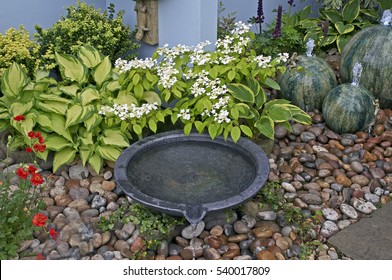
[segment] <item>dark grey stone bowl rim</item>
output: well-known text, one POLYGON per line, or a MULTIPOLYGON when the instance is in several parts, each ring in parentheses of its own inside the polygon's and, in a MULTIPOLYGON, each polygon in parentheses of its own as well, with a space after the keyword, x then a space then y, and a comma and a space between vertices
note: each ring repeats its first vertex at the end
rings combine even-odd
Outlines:
POLYGON ((154 210, 177 216, 185 216, 189 222, 198 222, 204 217, 207 212, 213 212, 236 207, 256 195, 267 181, 270 169, 268 157, 261 148, 250 140, 242 137, 235 143, 231 138, 224 139, 223 137, 216 137, 213 141, 208 134, 191 133, 187 136, 181 131, 176 130, 157 134, 147 137, 131 145, 122 152, 115 163, 114 172, 114 176, 117 183, 124 193, 135 201, 154 210), (239 194, 235 195, 228 199, 216 201, 199 205, 187 205, 183 203, 175 203, 155 198, 144 193, 138 188, 129 182, 127 174, 128 163, 136 156, 149 148, 176 142, 184 142, 186 141, 193 141, 207 142, 232 148, 242 153, 245 157, 251 161, 255 169, 255 174, 253 182, 239 194))

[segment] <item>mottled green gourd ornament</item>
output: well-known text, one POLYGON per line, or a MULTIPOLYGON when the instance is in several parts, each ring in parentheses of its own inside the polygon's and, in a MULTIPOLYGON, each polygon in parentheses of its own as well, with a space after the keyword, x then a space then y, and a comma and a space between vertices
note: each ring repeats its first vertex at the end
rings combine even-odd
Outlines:
POLYGON ((321 110, 323 100, 324 100, 329 90, 330 90, 337 85, 335 74, 329 66, 323 59, 313 56, 312 53, 314 46, 314 40, 310 39, 306 44, 307 50, 306 56, 302 55, 296 57, 294 67, 290 65, 278 81, 281 89, 280 92, 281 98, 289 100, 295 105, 306 111, 311 111, 315 109, 321 110))
POLYGON ((376 104, 374 96, 366 89, 359 85, 362 69, 362 65, 359 63, 355 63, 353 70, 353 82, 350 84, 342 84, 336 87, 329 92, 323 103, 322 109, 325 121, 329 128, 338 133, 353 133, 367 129, 374 121, 376 112, 376 104))
POLYGON ((345 83, 353 79, 351 70, 356 62, 363 64, 363 73, 361 81, 361 85, 367 89, 377 98, 379 98, 381 108, 392 108, 392 14, 390 10, 385 10, 380 25, 369 27, 356 34, 349 42, 344 49, 342 53, 340 65, 340 75, 345 83))

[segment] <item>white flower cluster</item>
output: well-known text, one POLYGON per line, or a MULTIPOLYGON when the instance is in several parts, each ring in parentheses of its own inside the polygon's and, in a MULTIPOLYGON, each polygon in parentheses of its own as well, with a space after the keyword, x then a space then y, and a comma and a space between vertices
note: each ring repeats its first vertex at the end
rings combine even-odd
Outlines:
POLYGON ((270 61, 271 63, 272 58, 271 56, 267 56, 259 55, 260 56, 256 56, 254 59, 257 63, 259 67, 264 68, 271 67, 270 61))
POLYGON ((157 50, 157 53, 161 56, 163 56, 163 61, 169 62, 173 62, 175 58, 180 56, 187 52, 191 52, 192 50, 192 48, 188 46, 179 44, 179 45, 176 46, 171 48, 168 47, 168 44, 165 44, 165 45, 157 50))
POLYGON ((287 53, 279 53, 276 59, 278 63, 283 62, 284 62, 284 63, 288 61, 289 58, 289 54, 287 53))
POLYGON ((196 79, 191 88, 191 93, 196 97, 197 97, 204 94, 209 97, 209 99, 213 100, 227 93, 227 86, 225 85, 221 85, 221 82, 219 78, 214 79, 216 80, 212 80, 208 77, 208 73, 205 69, 203 71, 197 74, 195 74, 189 73, 188 77, 192 77, 196 79))
POLYGON ((201 116, 205 116, 209 117, 212 116, 214 117, 214 121, 220 123, 226 122, 227 123, 231 122, 231 120, 229 117, 229 113, 227 109, 228 102, 230 99, 229 95, 224 97, 220 97, 217 103, 214 104, 212 110, 204 110, 201 114, 201 116))
MULTIPOLYGON (((251 25, 245 24, 240 21, 240 22, 235 23, 235 28, 232 32, 231 37, 229 34, 222 39, 218 39, 216 43, 216 50, 226 55, 237 53, 237 54, 241 54, 249 44, 252 40, 247 36, 242 36, 249 31, 251 25)), ((227 59, 223 61, 227 61, 227 59)))
POLYGON ((162 85, 163 87, 167 89, 172 87, 178 80, 176 76, 179 72, 179 70, 175 68, 174 63, 170 62, 166 62, 168 63, 164 63, 158 67, 157 68, 157 73, 159 77, 158 85, 162 85))
POLYGON ((120 69, 120 73, 128 71, 132 69, 150 69, 154 68, 157 64, 157 61, 152 59, 153 58, 139 59, 134 59, 129 61, 125 60, 121 60, 120 58, 116 60, 115 65, 116 68, 120 69))
POLYGON ((191 116, 190 115, 190 109, 181 109, 177 116, 180 118, 183 118, 185 120, 190 120, 191 116))
POLYGON ((211 54, 206 52, 204 49, 207 46, 211 44, 211 42, 207 41, 206 41, 198 44, 192 51, 190 55, 190 63, 192 63, 194 65, 204 65, 210 62, 210 58, 211 54))
POLYGON ((139 107, 138 108, 135 104, 131 104, 129 107, 128 104, 126 104, 118 105, 120 104, 114 104, 113 107, 105 106, 104 105, 98 113, 102 115, 106 115, 106 113, 113 113, 117 116, 122 120, 131 119, 135 119, 133 118, 139 119, 143 116, 149 114, 150 112, 158 109, 158 104, 159 103, 156 102, 152 103, 147 103, 143 104, 139 107))

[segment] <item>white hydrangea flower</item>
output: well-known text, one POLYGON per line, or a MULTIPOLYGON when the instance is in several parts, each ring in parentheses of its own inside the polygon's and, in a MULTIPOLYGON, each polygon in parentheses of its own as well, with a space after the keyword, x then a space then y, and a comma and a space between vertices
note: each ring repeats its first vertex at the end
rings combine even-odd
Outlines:
POLYGON ((183 118, 185 120, 190 120, 191 116, 190 115, 190 109, 181 109, 177 116, 180 118, 183 118))

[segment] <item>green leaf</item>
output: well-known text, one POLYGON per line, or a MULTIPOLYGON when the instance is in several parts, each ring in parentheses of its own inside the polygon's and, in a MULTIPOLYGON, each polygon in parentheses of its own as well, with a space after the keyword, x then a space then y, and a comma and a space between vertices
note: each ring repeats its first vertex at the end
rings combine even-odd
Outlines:
POLYGON ((262 89, 259 83, 255 78, 251 77, 248 77, 246 78, 248 87, 252 90, 255 96, 256 96, 260 93, 262 89))
POLYGON ((342 35, 337 37, 336 44, 338 48, 339 53, 342 53, 344 49, 344 48, 350 40, 352 36, 353 35, 342 35))
POLYGON ((78 52, 78 56, 87 67, 92 68, 93 68, 101 62, 103 58, 102 54, 96 49, 94 47, 90 46, 83 46, 81 47, 80 47, 78 52))
POLYGON ((219 130, 219 125, 211 124, 208 127, 208 131, 211 138, 213 139, 217 136, 218 128, 219 130))
POLYGON ((261 133, 267 137, 267 138, 274 139, 274 123, 272 119, 270 117, 266 116, 262 116, 255 124, 255 125, 260 132, 261 133))
POLYGON ((135 85, 139 83, 140 79, 140 75, 137 73, 133 76, 132 81, 134 85, 135 85))
POLYGON ((391 9, 392 7, 392 1, 390 0, 379 0, 375 1, 378 2, 381 6, 383 10, 391 9))
POLYGON ((108 129, 104 131, 104 137, 101 138, 102 143, 105 145, 110 145, 120 147, 128 147, 129 145, 129 143, 126 137, 120 130, 116 129, 108 129))
POLYGON ((161 99, 159 95, 155 92, 149 91, 145 91, 143 94, 142 99, 146 101, 151 104, 156 103, 154 102, 158 103, 158 106, 161 106, 161 99))
POLYGON ((270 88, 277 90, 280 90, 280 87, 278 83, 274 80, 268 77, 267 77, 263 83, 265 85, 270 88))
POLYGON ((148 121, 148 125, 151 131, 153 131, 155 134, 157 130, 157 124, 155 120, 151 119, 148 121))
POLYGON ((101 157, 104 159, 111 161, 116 161, 117 159, 120 155, 122 150, 118 148, 111 146, 98 146, 96 151, 99 155, 101 157))
POLYGON ((33 102, 31 100, 30 102, 23 104, 24 103, 15 102, 10 105, 10 112, 13 116, 22 115, 26 114, 33 106, 33 102))
POLYGON ((343 20, 339 12, 334 10, 324 10, 319 12, 324 15, 327 19, 328 18, 330 22, 334 23, 338 22, 342 22, 343 20))
POLYGON ((73 140, 71 135, 68 129, 65 129, 65 119, 63 115, 53 113, 51 114, 50 115, 50 119, 52 122, 52 127, 53 131, 62 136, 68 140, 73 143, 73 140))
POLYGON ((238 126, 234 126, 231 130, 230 132, 231 138, 235 141, 233 142, 237 142, 239 139, 241 135, 241 130, 238 126))
POLYGON ((144 89, 142 85, 141 84, 137 84, 134 88, 134 93, 136 98, 138 99, 142 99, 143 97, 144 89))
POLYGON ((72 143, 70 142, 66 139, 61 136, 54 134, 50 134, 50 135, 46 137, 45 142, 46 147, 50 150, 55 151, 60 151, 65 148, 68 147, 72 147, 72 143))
POLYGON ((35 105, 38 108, 45 112, 55 113, 63 115, 65 115, 68 106, 62 102, 52 101, 47 101, 43 102, 37 101, 35 105))
POLYGON ((94 100, 101 98, 99 92, 94 88, 89 88, 91 87, 87 88, 82 92, 80 96, 81 96, 81 104, 84 106, 88 104, 94 100))
POLYGON ((101 157, 98 153, 94 153, 88 160, 88 162, 93 169, 98 175, 103 165, 103 161, 101 157))
POLYGON ((238 120, 239 116, 239 112, 237 108, 232 108, 230 111, 231 116, 234 120, 238 120))
POLYGON ((109 80, 112 76, 112 68, 110 60, 108 56, 106 56, 101 63, 94 67, 91 74, 94 80, 99 86, 103 84, 105 81, 109 80))
POLYGON ((70 104, 71 102, 72 101, 66 98, 61 97, 57 95, 51 94, 36 94, 36 98, 39 100, 46 101, 55 101, 60 102, 66 104, 70 104))
POLYGON ((163 124, 165 121, 165 117, 163 113, 161 112, 163 111, 157 111, 156 115, 155 115, 158 121, 162 122, 163 124))
POLYGON ((235 78, 235 74, 236 74, 234 70, 232 70, 228 72, 228 79, 230 82, 235 78))
POLYGON ((194 123, 196 128, 199 133, 202 133, 203 132, 205 127, 205 123, 198 121, 197 121, 194 123))
POLYGON ((344 24, 341 22, 337 22, 339 23, 335 23, 335 26, 337 30, 339 33, 340 34, 346 34, 352 32, 354 29, 355 28, 353 24, 344 24))
POLYGON ((63 149, 59 151, 58 151, 54 154, 53 167, 53 171, 56 172, 59 167, 63 165, 67 164, 74 160, 74 159, 76 155, 76 150, 72 149, 74 148, 67 147, 63 149))
POLYGON ((343 19, 347 22, 353 22, 358 16, 360 12, 360 0, 350 0, 343 8, 342 13, 343 19))
POLYGON ((192 123, 187 123, 186 125, 185 123, 184 129, 184 133, 185 135, 189 135, 192 129, 192 123))
POLYGON ((82 165, 85 166, 87 162, 87 161, 91 156, 93 154, 93 150, 91 149, 87 149, 89 148, 85 149, 79 148, 79 155, 82 161, 82 165))
POLYGON ((254 103, 255 99, 253 91, 248 87, 242 84, 235 83, 237 84, 228 84, 228 89, 234 98, 243 102, 254 103))
POLYGON ((255 96, 255 104, 257 108, 257 109, 261 109, 264 104, 267 100, 267 97, 263 88, 261 88, 261 90, 258 95, 255 96))
POLYGON ((76 104, 72 106, 67 110, 66 115, 65 128, 67 128, 79 122, 83 112, 83 107, 77 104, 76 104))
POLYGON ((39 114, 38 113, 37 122, 43 129, 51 131, 54 131, 53 128, 51 119, 45 114, 39 114))
POLYGON ((178 118, 178 114, 177 113, 173 113, 171 116, 171 120, 172 124, 175 124, 177 122, 178 118))
POLYGON ((274 104, 276 105, 272 105, 267 112, 267 113, 271 118, 274 122, 281 122, 290 120, 292 116, 290 110, 285 108, 284 105, 274 104))
POLYGON ((61 86, 59 87, 60 91, 61 91, 66 94, 70 96, 75 97, 78 90, 79 90, 79 86, 76 84, 71 84, 73 85, 65 86, 61 86))
POLYGON ((138 135, 141 135, 142 133, 142 129, 140 125, 136 124, 134 124, 133 127, 134 132, 138 135))
POLYGON ((56 52, 55 55, 56 60, 60 66, 60 70, 62 74, 62 76, 67 78, 71 80, 72 81, 76 81, 79 83, 83 83, 88 80, 87 79, 87 70, 86 66, 84 66, 80 60, 75 57, 71 55, 64 54, 60 54, 56 52))
POLYGON ((1 77, 0 83, 1 85, 1 91, 3 95, 16 96, 21 92, 23 88, 27 85, 28 81, 26 73, 24 69, 20 67, 17 63, 13 62, 11 66, 5 71, 1 77))
POLYGON ((293 120, 299 123, 306 124, 311 124, 312 122, 312 120, 310 116, 304 112, 303 113, 297 114, 293 116, 293 120))
POLYGON ((244 125, 240 125, 241 131, 247 136, 251 138, 253 136, 253 132, 252 131, 248 126, 244 125))
POLYGON ((270 101, 265 104, 264 109, 264 110, 268 111, 272 106, 279 104, 290 104, 290 101, 283 99, 274 99, 270 101))

